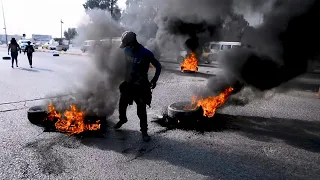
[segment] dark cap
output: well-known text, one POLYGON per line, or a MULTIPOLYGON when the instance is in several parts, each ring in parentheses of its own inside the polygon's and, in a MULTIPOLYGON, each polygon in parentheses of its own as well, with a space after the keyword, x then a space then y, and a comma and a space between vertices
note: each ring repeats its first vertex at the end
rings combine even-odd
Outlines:
POLYGON ((124 48, 128 46, 131 43, 136 41, 136 34, 134 32, 130 31, 127 31, 123 33, 121 37, 121 43, 120 48, 124 48))

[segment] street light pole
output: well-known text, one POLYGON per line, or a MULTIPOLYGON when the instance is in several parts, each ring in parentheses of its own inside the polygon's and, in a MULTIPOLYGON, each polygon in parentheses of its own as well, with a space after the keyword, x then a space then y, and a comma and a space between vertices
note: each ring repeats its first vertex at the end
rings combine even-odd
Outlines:
POLYGON ((63 32, 62 34, 63 29, 62 31, 62 25, 64 22, 62 20, 62 18, 60 24, 61 22, 61 38, 62 40, 62 36, 63 32))
POLYGON ((6 46, 7 45, 8 46, 7 32, 6 24, 5 20, 5 16, 3 4, 3 1, 1 0, 1 4, 3 13, 4 27, 3 29, 5 30, 6 46))

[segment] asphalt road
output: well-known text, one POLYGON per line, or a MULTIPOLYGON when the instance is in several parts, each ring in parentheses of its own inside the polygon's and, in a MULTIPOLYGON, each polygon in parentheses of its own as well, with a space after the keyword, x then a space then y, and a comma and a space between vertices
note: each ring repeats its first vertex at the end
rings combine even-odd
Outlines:
MULTIPOLYGON (((229 124, 211 132, 201 133, 194 131, 174 130, 166 131, 163 127, 151 122, 153 117, 162 113, 166 106, 173 102, 189 100, 195 91, 206 86, 207 77, 220 70, 212 68, 200 68, 201 74, 183 74, 178 72, 179 67, 174 65, 164 65, 169 70, 164 71, 154 92, 152 107, 148 109, 150 133, 152 141, 148 143, 141 142, 139 128, 139 121, 135 113, 135 106, 129 108, 128 112, 129 122, 118 132, 109 127, 105 138, 85 137, 70 137, 65 134, 43 132, 41 127, 33 126, 27 119, 27 108, 42 103, 39 99, 60 92, 66 92, 79 84, 86 75, 91 59, 84 56, 61 55, 60 57, 54 57, 49 53, 36 52, 34 56, 34 69, 29 69, 26 56, 19 55, 19 68, 11 69, 10 61, 0 60, 0 134, 1 138, 0 151, 0 179, 137 179, 259 179, 320 179, 320 161, 319 157, 320 147, 320 100, 316 98, 314 92, 292 91, 281 94, 273 94, 266 99, 252 99, 249 104, 242 106, 229 105, 219 110, 220 120, 229 124), (26 102, 11 103, 6 102, 20 101, 31 100, 26 102)), ((108 119, 110 127, 117 121, 117 112, 108 119)), ((4 57, 5 51, 0 49, 0 55, 4 57)))

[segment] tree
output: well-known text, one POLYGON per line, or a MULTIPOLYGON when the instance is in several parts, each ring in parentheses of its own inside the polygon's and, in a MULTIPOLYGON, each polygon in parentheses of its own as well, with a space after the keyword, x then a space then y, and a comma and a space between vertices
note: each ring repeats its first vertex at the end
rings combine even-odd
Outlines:
POLYGON ((76 30, 76 28, 68 28, 68 30, 64 32, 64 35, 67 40, 69 40, 70 43, 70 40, 74 39, 77 35, 78 34, 76 30))
POLYGON ((155 18, 158 12, 157 5, 152 3, 148 1, 140 0, 127 0, 126 3, 126 8, 123 12, 122 15, 121 22, 126 28, 127 29, 131 30, 138 34, 138 35, 143 44, 147 42, 142 42, 156 37, 156 34, 158 30, 158 26, 155 22, 155 18))
POLYGON ((245 20, 243 15, 238 14, 235 14, 231 15, 226 19, 224 24, 221 32, 222 40, 227 41, 240 41, 245 30, 249 25, 249 23, 245 20))
POLYGON ((121 16, 121 11, 117 4, 117 1, 119 0, 86 0, 86 1, 83 5, 86 11, 94 9, 97 9, 106 10, 110 12, 111 16, 114 20, 119 20, 121 16))

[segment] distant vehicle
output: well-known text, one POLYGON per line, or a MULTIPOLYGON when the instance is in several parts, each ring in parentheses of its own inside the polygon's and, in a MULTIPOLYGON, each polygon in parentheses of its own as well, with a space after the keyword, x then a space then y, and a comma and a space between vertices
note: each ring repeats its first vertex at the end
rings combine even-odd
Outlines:
MULTIPOLYGON (((207 43, 201 48, 196 53, 199 58, 199 61, 208 64, 212 63, 212 62, 217 60, 218 53, 225 50, 229 50, 229 49, 242 47, 242 46, 241 42, 228 42, 220 41, 218 42, 211 42, 207 43)), ((183 61, 188 53, 188 51, 184 50, 185 51, 180 51, 180 55, 177 60, 179 63, 183 62, 183 61)))
POLYGON ((47 42, 42 45, 42 49, 49 49, 49 42, 47 42))
POLYGON ((60 38, 54 38, 56 39, 51 39, 48 43, 48 48, 46 49, 53 50, 62 51, 60 50, 66 51, 70 48, 69 47, 68 41, 65 40, 60 38))
POLYGON ((121 42, 121 37, 110 37, 112 38, 108 38, 100 40, 101 45, 103 45, 109 47, 116 46, 120 46, 121 42))
POLYGON ((48 44, 48 49, 51 50, 56 50, 58 45, 60 44, 53 39, 49 41, 48 44))
POLYGON ((32 46, 34 46, 34 45, 31 40, 25 39, 24 40, 20 40, 18 41, 18 45, 19 45, 22 51, 24 51, 26 47, 28 44, 27 42, 30 41, 32 46))
POLYGON ((38 43, 34 43, 34 49, 39 49, 39 46, 41 46, 41 43, 37 42, 38 43))
POLYGON ((81 48, 81 51, 84 53, 88 51, 92 51, 95 47, 96 46, 98 45, 99 41, 93 40, 86 40, 83 44, 81 48))

